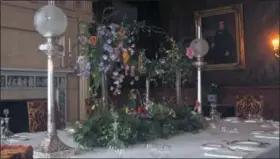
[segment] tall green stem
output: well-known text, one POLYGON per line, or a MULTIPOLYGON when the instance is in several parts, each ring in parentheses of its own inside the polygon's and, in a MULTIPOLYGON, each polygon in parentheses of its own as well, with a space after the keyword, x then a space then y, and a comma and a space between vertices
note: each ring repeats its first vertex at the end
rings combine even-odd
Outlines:
POLYGON ((107 87, 108 89, 107 85, 108 86, 107 82, 107 78, 105 73, 102 73, 101 76, 101 96, 102 104, 103 108, 107 108, 108 104, 108 91, 107 87))
POLYGON ((146 106, 150 107, 149 106, 150 100, 149 98, 150 94, 150 78, 146 78, 146 84, 145 82, 146 87, 145 85, 146 90, 145 95, 145 102, 146 106))
POLYGON ((180 69, 176 69, 176 73, 175 71, 176 77, 176 102, 177 104, 181 104, 181 74, 180 69))

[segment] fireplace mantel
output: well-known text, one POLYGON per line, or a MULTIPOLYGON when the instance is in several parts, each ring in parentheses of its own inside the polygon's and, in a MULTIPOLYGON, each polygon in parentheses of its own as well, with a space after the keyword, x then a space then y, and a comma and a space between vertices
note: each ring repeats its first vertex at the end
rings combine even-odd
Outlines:
MULTIPOLYGON (((1 68, 0 84, 1 88, 1 100, 11 100, 34 99, 43 99, 47 98, 47 69, 34 69, 12 68, 1 68)), ((67 83, 67 75, 75 72, 73 69, 55 69, 54 72, 54 88, 57 94, 56 98, 59 102, 59 107, 63 113, 63 117, 66 121, 67 109, 67 93, 66 89, 67 83)))
MULTIPOLYGON (((24 68, 26 69, 20 68, 1 68, 0 71, 1 69, 1 73, 10 72, 36 72, 34 73, 39 72, 47 72, 47 69, 38 69, 24 68)), ((74 73, 74 70, 72 69, 65 68, 62 68, 58 69, 54 69, 54 72, 57 73, 67 74, 70 73, 74 73)))

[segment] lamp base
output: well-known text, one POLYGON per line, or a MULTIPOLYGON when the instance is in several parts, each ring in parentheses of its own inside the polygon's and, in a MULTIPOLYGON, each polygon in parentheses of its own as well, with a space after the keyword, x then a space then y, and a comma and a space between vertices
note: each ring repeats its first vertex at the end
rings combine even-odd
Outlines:
POLYGON ((47 134, 45 138, 39 145, 39 146, 35 148, 33 156, 35 158, 69 158, 75 154, 75 149, 63 143, 56 134, 47 134))

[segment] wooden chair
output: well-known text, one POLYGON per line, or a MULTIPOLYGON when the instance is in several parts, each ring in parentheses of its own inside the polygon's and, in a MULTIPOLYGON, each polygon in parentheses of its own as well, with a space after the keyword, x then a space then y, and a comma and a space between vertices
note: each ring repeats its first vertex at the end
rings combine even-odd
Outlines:
POLYGON ((258 96, 247 95, 243 96, 237 96, 236 99, 236 113, 237 117, 244 118, 242 119, 247 119, 249 118, 249 114, 253 116, 258 116, 262 117, 263 115, 263 109, 264 103, 263 96, 258 96))

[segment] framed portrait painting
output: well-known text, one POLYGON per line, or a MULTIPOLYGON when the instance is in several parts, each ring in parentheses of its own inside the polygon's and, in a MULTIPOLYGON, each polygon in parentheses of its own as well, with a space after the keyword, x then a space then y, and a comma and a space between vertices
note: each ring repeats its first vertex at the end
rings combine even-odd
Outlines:
POLYGON ((220 8, 198 11, 195 12, 196 34, 198 30, 198 26, 201 26, 201 34, 204 39, 209 43, 209 52, 205 55, 204 59, 207 64, 206 66, 206 70, 215 70, 238 69, 244 69, 245 67, 244 37, 243 28, 243 9, 241 4, 233 5, 220 8))

